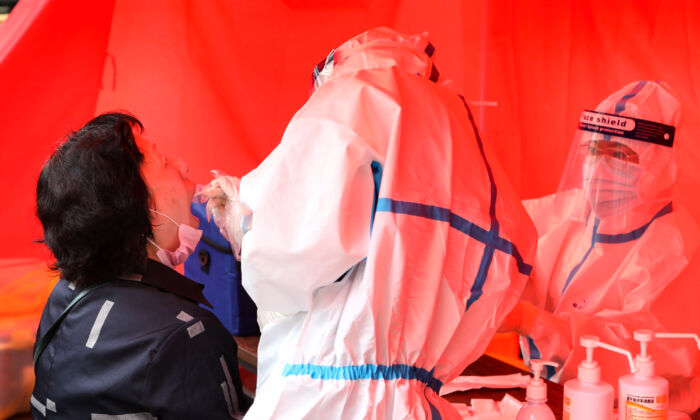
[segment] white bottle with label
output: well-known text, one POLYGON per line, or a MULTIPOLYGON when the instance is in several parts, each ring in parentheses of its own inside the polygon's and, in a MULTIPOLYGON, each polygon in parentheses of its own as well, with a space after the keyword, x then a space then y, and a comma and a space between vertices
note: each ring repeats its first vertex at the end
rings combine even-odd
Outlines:
POLYGON ((581 362, 578 367, 578 379, 571 379, 564 384, 563 407, 563 420, 574 420, 609 419, 613 416, 614 396, 614 390, 613 386, 601 380, 601 367, 593 358, 593 349, 599 346, 599 338, 594 336, 581 336, 580 341, 581 346, 586 348, 586 359, 581 362))
POLYGON ((653 358, 648 353, 648 343, 654 338, 654 333, 649 330, 636 330, 634 334, 634 339, 640 342, 641 352, 635 357, 636 372, 630 375, 626 375, 619 378, 618 393, 618 420, 668 420, 668 381, 664 378, 655 375, 655 366, 653 358))
POLYGON ((555 416, 547 404, 547 386, 545 382, 541 377, 541 373, 545 365, 557 367, 557 363, 535 359, 531 359, 530 364, 534 374, 534 377, 527 386, 526 395, 527 402, 520 410, 516 416, 516 420, 555 420, 555 416))

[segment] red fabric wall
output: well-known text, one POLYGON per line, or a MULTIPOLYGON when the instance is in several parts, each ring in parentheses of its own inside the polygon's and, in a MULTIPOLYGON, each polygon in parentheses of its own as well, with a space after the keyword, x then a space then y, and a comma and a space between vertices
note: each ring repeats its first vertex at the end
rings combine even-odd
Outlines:
POLYGON ((46 256, 43 246, 31 242, 41 238, 42 233, 34 215, 36 181, 42 164, 67 131, 80 125, 93 115, 100 83, 106 45, 112 16, 113 0, 32 0, 19 2, 5 23, 0 24, 0 79, 2 86, 0 97, 0 189, 2 196, 0 211, 0 258, 27 256, 46 256))
POLYGON ((6 195, 1 208, 5 241, 0 244, 0 257, 38 255, 42 248, 29 242, 39 236, 33 217, 34 184, 41 164, 66 129, 76 128, 93 114, 114 109, 130 110, 144 122, 147 135, 167 152, 182 156, 191 166, 193 179, 206 182, 208 169, 217 168, 240 177, 260 162, 278 142, 289 119, 307 98, 311 68, 335 46, 370 27, 384 25, 409 33, 428 31, 436 49, 436 62, 443 79, 451 79, 454 87, 471 101, 497 101, 498 107, 474 108, 484 139, 492 146, 524 199, 554 192, 582 109, 593 107, 611 92, 636 79, 662 79, 671 84, 685 104, 685 126, 676 134, 682 150, 682 180, 678 200, 693 207, 700 221, 700 177, 692 167, 700 158, 700 146, 695 138, 700 129, 698 113, 700 53, 691 47, 700 45, 700 5, 691 0, 603 1, 575 1, 458 0, 438 2, 411 0, 275 0, 252 2, 245 0, 207 1, 165 0, 158 1, 116 0, 112 2, 22 0, 5 24, 0 26, 0 76, 5 83, 3 111, 0 115, 0 182, 6 195))
POLYGON ((539 0, 530 2, 501 0, 486 2, 489 6, 485 16, 486 44, 483 77, 479 81, 488 97, 496 98, 500 105, 497 110, 488 112, 483 127, 489 140, 494 143, 503 164, 510 170, 524 198, 536 197, 555 191, 582 110, 594 108, 602 99, 626 84, 636 80, 665 80, 675 90, 684 106, 683 121, 676 138, 681 152, 681 184, 678 189, 678 201, 695 208, 695 216, 700 222, 700 206, 696 196, 700 190, 700 178, 695 167, 700 158, 700 144, 697 139, 700 128, 698 109, 700 94, 700 52, 696 47, 700 39, 700 2, 689 0, 627 0, 611 2, 600 0, 561 2, 539 0))

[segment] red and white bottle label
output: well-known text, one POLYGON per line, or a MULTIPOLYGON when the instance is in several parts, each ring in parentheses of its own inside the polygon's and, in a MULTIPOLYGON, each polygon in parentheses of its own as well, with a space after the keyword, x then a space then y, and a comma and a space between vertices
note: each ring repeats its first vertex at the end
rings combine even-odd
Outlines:
POLYGON ((668 395, 652 396, 643 396, 628 394, 624 406, 626 420, 667 420, 668 404, 668 395))

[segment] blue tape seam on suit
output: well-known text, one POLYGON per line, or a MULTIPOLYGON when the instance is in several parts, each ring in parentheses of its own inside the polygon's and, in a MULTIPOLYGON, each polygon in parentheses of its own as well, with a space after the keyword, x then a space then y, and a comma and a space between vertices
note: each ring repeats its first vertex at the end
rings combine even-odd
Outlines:
MULTIPOLYGON (((625 110, 627 101, 637 95, 646 84, 646 81, 639 81, 631 90, 628 94, 624 95, 615 105, 614 114, 618 115, 625 110)), ((604 140, 611 140, 611 135, 605 133, 604 140)))
POLYGON ((377 206, 377 212, 387 212, 399 214, 406 214, 438 221, 449 222, 451 227, 483 243, 487 246, 506 253, 510 255, 515 259, 519 272, 525 275, 529 275, 532 269, 531 265, 525 263, 516 246, 511 242, 501 237, 492 235, 490 232, 450 211, 450 209, 429 205, 411 202, 401 201, 384 198, 379 198, 377 206))
POLYGON ((424 369, 412 366, 400 364, 389 365, 379 365, 375 364, 340 366, 328 366, 309 364, 288 364, 283 368, 282 376, 309 376, 314 379, 331 380, 359 380, 363 379, 382 380, 393 380, 397 379, 416 380, 423 383, 437 393, 442 386, 442 382, 433 377, 432 373, 424 369))
MULTIPOLYGON (((469 120, 473 130, 478 147, 486 168, 491 188, 491 193, 489 210, 489 214, 491 222, 491 228, 488 233, 490 241, 495 241, 499 236, 499 224, 495 212, 495 208, 497 196, 497 188, 494 181, 492 170, 485 155, 482 141, 477 127, 474 121, 472 113, 463 96, 459 95, 467 112, 469 120)), ((474 282, 471 291, 470 296, 467 302, 465 311, 480 298, 483 292, 483 287, 487 278, 489 269, 493 259, 496 248, 485 241, 485 245, 484 253, 474 282)), ((527 274, 529 276, 530 269, 527 274)))
POLYGON ((454 228, 483 243, 485 247, 481 262, 466 305, 466 311, 482 295, 489 268, 492 262, 495 250, 505 252, 515 258, 519 273, 529 275, 532 270, 532 266, 524 262, 516 246, 511 242, 499 236, 499 225, 495 212, 495 208, 497 196, 497 188, 494 181, 492 170, 486 158, 482 142, 471 112, 463 97, 460 96, 468 115, 489 178, 491 194, 490 198, 489 213, 492 228, 488 231, 445 208, 417 203, 394 200, 387 198, 379 198, 377 202, 376 211, 380 211, 411 215, 449 223, 454 228))
POLYGON ((656 213, 648 223, 632 231, 620 234, 601 234, 597 232, 600 220, 596 218, 594 225, 591 243, 591 245, 581 261, 572 269, 562 290, 561 295, 565 292, 573 278, 589 256, 596 243, 617 244, 634 241, 640 238, 651 224, 656 219, 672 212, 673 208, 672 203, 669 203, 656 213))

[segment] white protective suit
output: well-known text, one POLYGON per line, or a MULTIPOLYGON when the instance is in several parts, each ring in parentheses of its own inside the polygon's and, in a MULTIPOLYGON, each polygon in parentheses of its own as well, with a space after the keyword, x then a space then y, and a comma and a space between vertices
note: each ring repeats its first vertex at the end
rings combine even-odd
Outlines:
MULTIPOLYGON (((680 119, 680 104, 665 82, 643 81, 629 84, 606 99, 595 110, 582 112, 578 131, 558 193, 524 203, 537 228, 539 236, 536 261, 531 281, 522 298, 538 308, 521 339, 522 348, 530 357, 556 361, 562 366, 556 373, 549 371, 553 379, 563 382, 576 377, 578 365, 586 354, 578 344, 582 335, 591 334, 599 336, 602 341, 639 353, 639 347, 631 335, 635 329, 700 333, 700 317, 697 310, 700 294, 697 281, 698 265, 688 267, 691 257, 696 253, 700 231, 688 213, 672 204, 672 192, 677 180, 675 127, 680 119)), ((670 380, 670 408, 687 411, 696 410, 700 404, 700 366, 697 350, 692 341, 674 340, 656 340, 649 346, 656 363, 657 373, 670 380)), ((603 380, 616 386, 618 377, 629 372, 623 356, 600 349, 595 356, 602 365, 603 380)))
POLYGON ((315 71, 316 89, 288 125, 281 142, 260 165, 241 180, 241 202, 253 212, 252 228, 242 239, 243 285, 260 309, 289 315, 264 327, 259 349, 258 386, 255 401, 246 418, 255 419, 450 419, 461 418, 455 409, 438 395, 439 388, 481 355, 501 320, 519 298, 531 268, 536 239, 535 229, 517 197, 484 148, 466 103, 456 92, 436 84, 438 74, 432 62, 433 47, 421 36, 405 36, 383 27, 363 34, 339 46, 315 71))

